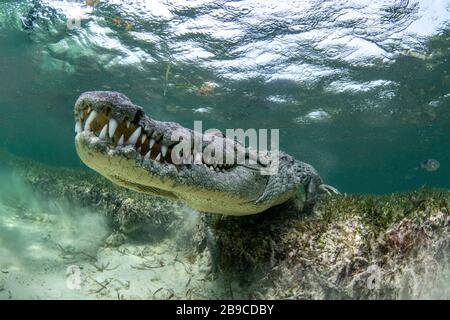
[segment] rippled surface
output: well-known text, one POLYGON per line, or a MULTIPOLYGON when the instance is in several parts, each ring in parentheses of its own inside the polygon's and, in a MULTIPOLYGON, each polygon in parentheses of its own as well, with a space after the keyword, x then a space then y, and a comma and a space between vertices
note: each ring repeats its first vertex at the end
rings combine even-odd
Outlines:
POLYGON ((229 128, 280 128, 280 143, 283 150, 315 166, 326 181, 347 193, 382 193, 413 189, 425 185, 450 188, 450 83, 449 44, 450 1, 209 1, 93 1, 3 1, 0 5, 0 145, 15 153, 62 166, 81 166, 73 146, 72 105, 81 92, 89 90, 116 90, 124 93, 156 119, 176 121, 191 128, 194 120, 204 120, 204 127, 229 128), (436 159, 441 165, 438 171, 428 172, 419 168, 419 163, 429 158, 436 159), (67 21, 82 18, 80 28, 68 28, 67 21))

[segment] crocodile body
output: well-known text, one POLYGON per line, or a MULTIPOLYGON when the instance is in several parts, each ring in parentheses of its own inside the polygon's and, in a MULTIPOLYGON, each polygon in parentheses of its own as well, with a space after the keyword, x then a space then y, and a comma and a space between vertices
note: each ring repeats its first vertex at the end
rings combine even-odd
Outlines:
POLYGON ((85 164, 118 185, 137 191, 183 201, 196 210, 227 215, 247 215, 259 213, 294 198, 303 186, 306 195, 305 206, 312 208, 319 194, 324 192, 337 194, 337 190, 324 184, 316 170, 309 164, 299 161, 281 151, 275 160, 273 155, 260 155, 250 150, 234 139, 227 138, 219 133, 200 133, 183 127, 178 123, 157 121, 146 115, 143 108, 133 104, 125 95, 115 92, 96 91, 83 93, 76 102, 74 111, 76 136, 75 143, 78 154, 85 164), (205 153, 207 149, 211 150, 211 146, 216 150, 221 150, 225 154, 233 153, 235 162, 218 163, 205 153), (178 152, 181 141, 200 141, 200 147, 187 151, 178 152), (262 172, 272 169, 274 162, 279 170, 274 174, 262 174, 262 172), (242 164, 236 159, 245 159, 242 164))

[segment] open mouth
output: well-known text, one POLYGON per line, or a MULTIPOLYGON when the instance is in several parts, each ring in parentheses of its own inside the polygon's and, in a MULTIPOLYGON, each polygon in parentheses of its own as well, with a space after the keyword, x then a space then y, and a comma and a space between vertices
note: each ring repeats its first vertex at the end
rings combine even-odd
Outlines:
POLYGON ((111 148, 117 148, 127 146, 132 146, 135 150, 142 160, 151 160, 170 164, 172 163, 170 155, 172 148, 162 143, 162 139, 163 135, 155 131, 151 132, 145 132, 141 126, 133 124, 129 120, 121 121, 110 117, 107 113, 101 112, 88 108, 81 111, 76 118, 75 132, 78 133, 85 131, 91 133, 107 144, 111 148))
POLYGON ((169 137, 164 137, 164 133, 158 131, 156 128, 144 127, 129 120, 120 120, 113 117, 112 108, 107 106, 100 111, 87 106, 82 109, 76 108, 75 113, 75 131, 77 134, 83 132, 91 134, 107 145, 110 150, 128 147, 132 147, 136 153, 136 159, 142 161, 154 161, 160 164, 174 166, 178 171, 184 166, 197 165, 216 172, 226 172, 233 169, 234 165, 210 163, 199 153, 187 159, 183 158, 183 154, 177 155, 177 161, 172 161, 172 155, 173 148, 181 141, 171 141, 169 137))

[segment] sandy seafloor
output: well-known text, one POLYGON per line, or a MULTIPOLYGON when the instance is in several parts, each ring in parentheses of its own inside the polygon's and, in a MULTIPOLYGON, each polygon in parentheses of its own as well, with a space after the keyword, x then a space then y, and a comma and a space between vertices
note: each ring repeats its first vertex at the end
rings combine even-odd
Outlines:
POLYGON ((54 200, 50 203, 43 204, 18 180, 13 182, 9 179, 8 192, 3 192, 0 204, 0 299, 151 299, 194 298, 219 298, 224 296, 224 288, 229 288, 223 280, 213 276, 207 259, 189 259, 190 250, 179 245, 175 239, 139 240, 127 240, 124 244, 117 246, 108 237, 111 231, 105 218, 99 214, 85 209, 79 209, 54 200))
POLYGON ((222 290, 217 281, 208 276, 208 266, 204 266, 198 259, 196 264, 189 263, 186 258, 187 252, 176 245, 173 240, 167 239, 161 242, 149 244, 127 243, 117 247, 103 247, 101 238, 106 234, 101 225, 93 225, 101 217, 93 216, 80 221, 62 220, 54 215, 44 212, 30 219, 24 218, 15 213, 17 209, 1 204, 1 210, 13 212, 8 218, 2 219, 2 230, 9 229, 17 239, 8 246, 0 249, 2 255, 0 281, 0 299, 152 299, 165 299, 185 297, 218 298, 222 296, 222 290), (90 226, 94 232, 90 233, 78 228, 90 226), (79 282, 76 278, 79 269, 79 282))

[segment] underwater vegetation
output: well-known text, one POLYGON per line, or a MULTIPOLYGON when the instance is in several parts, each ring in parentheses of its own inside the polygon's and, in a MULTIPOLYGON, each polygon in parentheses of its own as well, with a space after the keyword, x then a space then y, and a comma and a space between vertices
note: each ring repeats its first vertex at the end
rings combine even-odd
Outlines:
POLYGON ((360 299, 396 299, 449 297, 448 283, 449 279, 450 192, 446 190, 430 189, 421 189, 415 192, 401 193, 384 196, 365 196, 327 197, 320 200, 314 216, 303 216, 296 213, 297 209, 284 207, 275 212, 266 215, 251 217, 245 220, 229 217, 216 223, 216 238, 221 268, 237 273, 251 270, 258 275, 251 278, 258 298, 331 299, 347 298, 360 299))
MULTIPOLYGON (((196 213, 176 202, 168 202, 161 198, 142 195, 116 186, 94 173, 47 166, 24 159, 2 155, 2 165, 12 168, 18 180, 32 190, 34 197, 71 204, 68 208, 85 207, 84 211, 76 210, 71 216, 86 216, 86 211, 105 220, 96 220, 96 226, 104 231, 95 233, 102 239, 98 247, 83 253, 73 247, 59 247, 63 256, 80 265, 87 258, 92 274, 114 273, 113 279, 82 282, 88 296, 108 298, 196 298, 200 299, 215 298, 336 298, 381 299, 404 298, 450 298, 450 293, 447 284, 450 278, 449 258, 450 194, 449 190, 427 189, 382 196, 367 195, 322 197, 313 214, 302 214, 302 198, 275 208, 270 212, 248 217, 228 217, 196 213), (136 290, 139 276, 172 266, 174 261, 183 285, 163 286, 164 273, 148 283, 159 288, 136 290), (175 256, 166 257, 167 252, 178 252, 175 256), (108 288, 112 280, 115 285, 108 288)), ((9 233, 2 232, 0 239, 5 240, 9 233)), ((40 215, 27 222, 33 225, 40 215)), ((68 264, 63 259, 60 263, 63 267, 68 264)))

